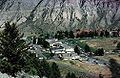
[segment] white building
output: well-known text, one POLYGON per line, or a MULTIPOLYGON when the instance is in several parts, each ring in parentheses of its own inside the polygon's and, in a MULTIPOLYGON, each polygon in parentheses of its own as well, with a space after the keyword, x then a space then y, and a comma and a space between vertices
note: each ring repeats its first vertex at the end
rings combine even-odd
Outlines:
POLYGON ((61 46, 60 47, 56 47, 50 48, 50 51, 53 53, 58 54, 65 53, 65 48, 61 46))
POLYGON ((80 56, 77 55, 77 53, 64 53, 66 54, 62 54, 63 60, 71 60, 80 59, 80 56))
POLYGON ((74 53, 74 48, 70 46, 66 45, 68 44, 63 44, 64 48, 65 48, 65 52, 68 53, 74 53))
POLYGON ((60 47, 62 44, 62 42, 53 42, 55 43, 51 43, 50 46, 53 47, 60 47))
POLYGON ((65 48, 65 52, 68 53, 74 53, 74 48, 65 48))
POLYGON ((50 45, 50 47, 60 47, 62 44, 63 43, 57 40, 59 39, 46 39, 46 40, 50 45))

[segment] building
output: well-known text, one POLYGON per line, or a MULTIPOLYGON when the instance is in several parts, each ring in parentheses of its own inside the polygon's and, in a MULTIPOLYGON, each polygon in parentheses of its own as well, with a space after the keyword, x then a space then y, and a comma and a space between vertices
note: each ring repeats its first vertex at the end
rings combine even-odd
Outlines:
POLYGON ((74 48, 66 44, 61 45, 64 46, 66 54, 67 53, 74 53, 74 48))
POLYGON ((60 47, 62 44, 63 43, 57 40, 59 39, 46 39, 46 40, 50 45, 50 47, 60 47))
POLYGON ((59 47, 54 47, 50 48, 50 51, 53 53, 58 54, 65 53, 65 48, 61 46, 59 47))

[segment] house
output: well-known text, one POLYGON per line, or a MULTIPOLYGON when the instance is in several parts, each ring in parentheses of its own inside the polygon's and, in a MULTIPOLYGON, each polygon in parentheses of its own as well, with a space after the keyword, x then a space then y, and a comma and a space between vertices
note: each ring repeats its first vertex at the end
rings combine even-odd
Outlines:
POLYGON ((74 48, 65 48, 65 52, 68 53, 74 53, 74 48))
POLYGON ((57 40, 59 39, 46 39, 46 40, 50 45, 50 47, 60 47, 62 44, 63 43, 57 40))
POLYGON ((74 48, 66 44, 63 44, 64 48, 65 48, 65 52, 68 53, 74 53, 74 48))
POLYGON ((60 47, 62 44, 62 42, 56 42, 54 43, 53 43, 49 46, 54 47, 60 47))
POLYGON ((54 47, 50 48, 50 51, 53 53, 58 54, 65 53, 65 48, 61 46, 59 47, 54 47))

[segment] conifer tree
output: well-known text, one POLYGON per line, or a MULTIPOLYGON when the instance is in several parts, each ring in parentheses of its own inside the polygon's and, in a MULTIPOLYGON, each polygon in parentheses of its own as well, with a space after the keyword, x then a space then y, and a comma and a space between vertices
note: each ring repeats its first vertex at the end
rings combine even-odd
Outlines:
POLYGON ((44 59, 41 61, 40 67, 38 68, 42 76, 47 76, 45 77, 50 78, 51 72, 51 68, 48 62, 44 59))
POLYGON ((120 49, 120 43, 119 41, 116 47, 119 51, 120 49))
POLYGON ((75 32, 71 31, 69 33, 69 38, 74 38, 74 33, 75 32))
POLYGON ((66 78, 71 78, 71 74, 69 72, 66 76, 66 78))
POLYGON ((90 47, 86 44, 84 48, 85 48, 85 52, 90 52, 90 47))
POLYGON ((111 73, 112 77, 110 78, 120 78, 120 64, 118 63, 117 62, 115 59, 110 59, 109 62, 110 63, 109 66, 111 73))
POLYGON ((77 45, 76 45, 74 49, 74 52, 78 54, 79 56, 80 52, 80 51, 77 45))
POLYGON ((68 73, 66 76, 66 78, 77 78, 74 73, 68 73))
POLYGON ((34 35, 33 40, 33 44, 36 44, 36 39, 34 35))
POLYGON ((21 38, 24 36, 20 34, 15 24, 14 23, 11 25, 10 25, 9 21, 8 23, 5 23, 5 29, 1 32, 0 37, 0 72, 4 73, 8 73, 7 74, 15 77, 19 71, 20 73, 26 65, 27 63, 27 57, 29 56, 30 52, 28 50, 29 48, 27 43, 26 45, 26 42, 21 38))
POLYGON ((65 31, 64 33, 65 37, 69 38, 68 37, 69 34, 68 31, 65 31))
POLYGON ((58 66, 55 62, 53 62, 51 68, 52 71, 51 74, 50 78, 61 78, 61 76, 58 66))

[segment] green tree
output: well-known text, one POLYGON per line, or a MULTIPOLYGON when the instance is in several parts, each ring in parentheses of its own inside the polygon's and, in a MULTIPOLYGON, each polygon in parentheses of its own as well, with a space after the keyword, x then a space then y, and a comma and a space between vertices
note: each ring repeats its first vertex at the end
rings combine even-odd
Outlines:
POLYGON ((55 62, 53 62, 51 68, 52 71, 51 74, 50 78, 61 78, 61 76, 58 66, 55 62))
POLYGON ((43 43, 43 38, 38 38, 38 42, 37 43, 38 45, 42 45, 43 43))
POLYGON ((109 34, 108 30, 105 30, 105 37, 109 37, 110 34, 109 34))
POLYGON ((70 31, 69 34, 69 38, 74 38, 74 34, 73 31, 70 31))
POLYGON ((77 78, 74 73, 68 73, 66 76, 66 78, 77 78))
POLYGON ((66 78, 71 78, 71 74, 69 72, 66 76, 66 78))
POLYGON ((119 51, 120 49, 120 43, 119 41, 116 47, 119 51))
POLYGON ((84 48, 85 50, 85 52, 90 52, 90 47, 86 44, 84 48))
POLYGON ((76 35, 76 38, 79 38, 80 36, 80 34, 78 32, 76 35))
POLYGON ((57 31, 56 35, 55 33, 55 38, 57 38, 59 40, 64 38, 64 35, 62 31, 57 31))
POLYGON ((65 37, 69 38, 68 37, 69 34, 68 31, 65 31, 64 33, 65 37))
POLYGON ((110 63, 109 66, 110 70, 112 74, 112 78, 120 78, 120 64, 118 63, 117 62, 115 59, 110 59, 109 62, 110 63))
POLYGON ((49 39, 50 35, 51 34, 46 33, 48 34, 45 34, 45 39, 49 39))
POLYGON ((39 75, 37 76, 42 77, 40 70, 39 72, 38 69, 39 67, 40 69, 40 59, 39 61, 38 56, 37 58, 35 53, 29 53, 29 56, 26 58, 28 59, 24 68, 24 71, 28 73, 28 74, 35 75, 39 75))
POLYGON ((77 53, 79 56, 80 52, 80 51, 77 45, 76 45, 74 49, 75 53, 77 53))
POLYGON ((15 77, 19 71, 20 73, 28 63, 27 64, 28 59, 27 59, 30 53, 28 50, 29 48, 28 44, 26 44, 26 42, 22 39, 23 35, 21 35, 16 26, 14 23, 11 25, 9 24, 11 23, 5 23, 5 29, 1 32, 0 37, 0 72, 4 73, 8 73, 7 74, 15 77))
POLYGON ((73 72, 71 75, 71 78, 77 78, 73 72))
POLYGON ((104 54, 104 49, 102 48, 100 48, 96 50, 95 55, 99 56, 103 56, 104 54))
POLYGON ((42 44, 44 48, 49 48, 50 46, 50 44, 46 41, 44 40, 46 39, 44 39, 42 44))
POLYGON ((36 39, 34 35, 33 40, 33 44, 36 44, 36 39))
POLYGON ((104 32, 103 29, 100 33, 100 37, 103 37, 104 36, 104 32))
POLYGON ((40 45, 41 45, 45 48, 49 48, 50 46, 50 44, 44 39, 46 38, 38 38, 38 40, 37 44, 40 45))
POLYGON ((39 69, 38 67, 38 72, 39 70, 41 74, 39 75, 46 76, 48 78, 50 78, 51 72, 51 68, 48 62, 44 59, 43 59, 40 64, 39 69))

